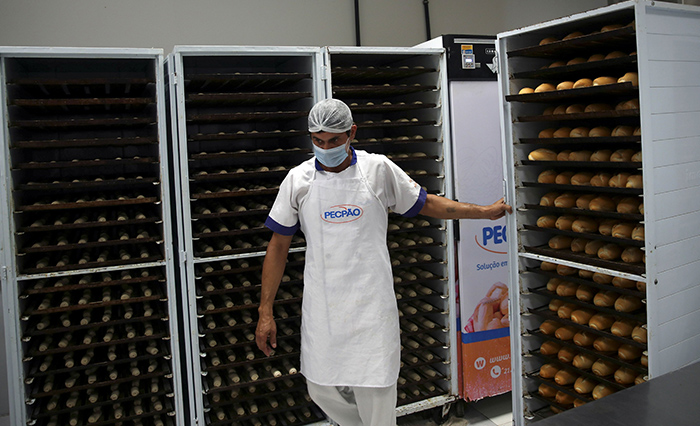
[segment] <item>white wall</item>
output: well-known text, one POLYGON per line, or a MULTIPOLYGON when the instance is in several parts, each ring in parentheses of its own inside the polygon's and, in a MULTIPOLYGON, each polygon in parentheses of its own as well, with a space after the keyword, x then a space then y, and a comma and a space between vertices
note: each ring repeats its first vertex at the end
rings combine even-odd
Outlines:
MULTIPOLYGON (((355 45, 354 0, 31 0, 0 0, 0 45, 114 47, 159 47, 170 53, 174 45, 218 44, 231 45, 296 45, 300 46, 355 45)), ((451 33, 491 34, 607 5, 609 0, 433 0, 429 2, 432 36, 451 33)), ((426 41, 423 0, 359 0, 362 46, 410 46, 426 41)))

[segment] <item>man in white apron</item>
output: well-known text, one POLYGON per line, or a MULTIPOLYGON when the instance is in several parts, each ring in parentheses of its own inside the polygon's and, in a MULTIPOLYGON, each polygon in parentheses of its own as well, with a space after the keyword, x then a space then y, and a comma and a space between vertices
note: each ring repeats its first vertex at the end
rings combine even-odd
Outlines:
POLYGON ((292 237, 298 229, 302 230, 307 241, 301 332, 301 373, 306 377, 310 396, 329 417, 343 426, 392 426, 396 424, 396 387, 400 364, 400 341, 398 312, 386 239, 389 209, 409 217, 420 214, 443 219, 476 218, 497 219, 512 209, 501 200, 489 206, 478 206, 454 201, 428 194, 387 157, 353 149, 350 145, 356 130, 349 107, 337 99, 327 99, 316 104, 309 113, 308 121, 315 157, 292 169, 284 180, 266 223, 273 232, 263 265, 261 298, 256 336, 257 345, 268 357, 276 345, 276 326, 273 316, 273 302, 283 274, 292 237))

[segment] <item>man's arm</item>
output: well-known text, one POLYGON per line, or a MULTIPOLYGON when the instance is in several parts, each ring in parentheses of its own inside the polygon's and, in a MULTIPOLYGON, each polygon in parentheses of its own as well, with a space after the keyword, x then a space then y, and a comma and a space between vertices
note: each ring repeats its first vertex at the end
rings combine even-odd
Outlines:
POLYGON ((428 194, 424 205, 419 213, 423 215, 440 219, 488 219, 495 220, 504 216, 507 212, 512 214, 512 207, 506 204, 503 198, 490 205, 484 206, 459 202, 431 194, 428 194))
POLYGON ((277 347, 276 338, 276 334, 277 330, 273 315, 273 303, 281 281, 285 268, 290 245, 292 240, 292 236, 285 236, 274 232, 268 245, 262 271, 262 284, 261 289, 260 304, 258 309, 259 315, 256 331, 256 341, 258 348, 264 352, 266 356, 270 356, 273 349, 277 347))

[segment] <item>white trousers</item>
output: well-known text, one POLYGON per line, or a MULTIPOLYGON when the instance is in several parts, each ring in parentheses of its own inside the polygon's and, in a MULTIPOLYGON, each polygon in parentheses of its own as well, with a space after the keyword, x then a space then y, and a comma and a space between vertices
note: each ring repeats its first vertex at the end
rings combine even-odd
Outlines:
POLYGON ((397 385, 383 388, 369 387, 323 386, 307 381, 309 394, 313 400, 330 418, 341 426, 396 426, 396 419, 397 385))

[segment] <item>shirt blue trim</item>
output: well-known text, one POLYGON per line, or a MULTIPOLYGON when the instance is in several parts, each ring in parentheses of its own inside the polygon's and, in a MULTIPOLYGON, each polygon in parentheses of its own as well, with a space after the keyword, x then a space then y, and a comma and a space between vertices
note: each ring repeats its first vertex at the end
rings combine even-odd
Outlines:
POLYGON ((408 217, 413 217, 419 214, 425 204, 427 197, 427 193, 422 187, 418 198, 412 207, 406 212, 401 216, 408 217))
POLYGON ((469 333, 462 333, 462 343, 466 344, 496 339, 510 336, 510 331, 509 327, 504 327, 499 329, 482 331, 469 333))
POLYGON ((295 225, 290 227, 284 226, 276 222, 275 220, 268 216, 265 222, 265 226, 270 229, 274 232, 285 236, 289 236, 294 235, 299 228, 300 228, 300 224, 298 223, 295 225))
MULTIPOLYGON (((355 165, 357 162, 357 156, 355 150, 351 145, 350 149, 352 153, 352 160, 350 166, 355 165)), ((324 171, 319 161, 315 159, 315 166, 317 171, 324 171)))

